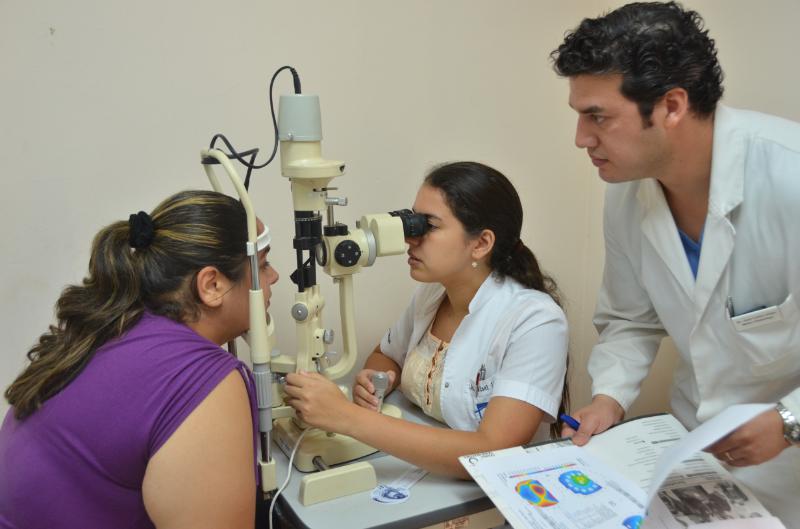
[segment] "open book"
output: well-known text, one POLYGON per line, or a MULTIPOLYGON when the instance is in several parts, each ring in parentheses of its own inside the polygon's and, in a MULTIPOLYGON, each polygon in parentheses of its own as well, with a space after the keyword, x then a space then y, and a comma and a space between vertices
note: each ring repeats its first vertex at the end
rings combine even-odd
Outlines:
POLYGON ((664 414, 630 419, 595 437, 584 447, 574 446, 569 439, 460 457, 461 463, 515 529, 583 529, 587 528, 676 529, 687 527, 721 528, 784 528, 782 524, 712 456, 701 450, 773 405, 734 405, 689 433, 672 415, 664 414))

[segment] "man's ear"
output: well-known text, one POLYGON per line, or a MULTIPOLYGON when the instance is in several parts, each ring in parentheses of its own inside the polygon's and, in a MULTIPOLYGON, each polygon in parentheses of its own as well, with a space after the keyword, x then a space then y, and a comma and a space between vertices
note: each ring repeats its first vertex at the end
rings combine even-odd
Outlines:
POLYGON ((474 246, 472 252, 472 256, 473 260, 478 261, 488 256, 491 252, 495 243, 495 235, 493 231, 485 228, 473 241, 474 246))
POLYGON ((196 277, 196 283, 197 293, 202 303, 209 308, 216 308, 221 305, 224 294, 228 292, 233 285, 231 281, 215 267, 211 266, 207 266, 198 271, 196 277))
POLYGON ((662 106, 664 125, 665 128, 675 128, 684 120, 689 113, 690 109, 689 98, 687 91, 683 88, 677 87, 666 92, 658 103, 658 106, 662 106))

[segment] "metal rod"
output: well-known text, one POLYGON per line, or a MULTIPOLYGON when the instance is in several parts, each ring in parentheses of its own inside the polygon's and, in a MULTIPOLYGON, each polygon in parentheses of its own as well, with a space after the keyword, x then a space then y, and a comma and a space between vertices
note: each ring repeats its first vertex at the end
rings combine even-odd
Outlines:
POLYGON ((334 214, 334 204, 328 204, 327 211, 327 225, 329 226, 333 226, 335 225, 334 214))
POLYGON ((326 470, 330 468, 322 459, 321 456, 315 456, 312 460, 314 467, 318 469, 316 470, 322 471, 326 470))
POLYGON ((265 432, 266 441, 266 448, 265 452, 267 457, 266 461, 271 461, 272 459, 272 435, 271 431, 267 431, 269 432, 265 432))
POLYGON ((259 277, 259 273, 258 254, 256 253, 249 256, 251 272, 251 289, 255 291, 260 290, 259 277))

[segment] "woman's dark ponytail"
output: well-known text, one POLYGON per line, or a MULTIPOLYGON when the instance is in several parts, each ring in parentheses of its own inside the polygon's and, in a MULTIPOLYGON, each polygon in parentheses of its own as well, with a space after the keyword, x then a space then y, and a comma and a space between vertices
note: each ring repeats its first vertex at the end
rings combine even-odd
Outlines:
POLYGON ((97 349, 110 340, 121 335, 139 320, 145 310, 183 323, 197 319, 200 303, 193 280, 194 274, 205 266, 213 266, 234 282, 243 278, 246 264, 246 215, 242 204, 228 196, 209 191, 184 191, 166 199, 150 215, 142 211, 130 216, 128 221, 118 221, 101 230, 94 238, 88 272, 81 284, 66 287, 56 304, 57 324, 51 327, 27 353, 30 363, 4 393, 14 410, 15 417, 20 420, 27 418, 74 379, 88 363, 97 349))
POLYGON ((492 268, 500 275, 511 277, 527 288, 533 289, 547 293, 561 307, 561 302, 556 283, 551 277, 543 273, 533 252, 519 239, 506 256, 493 254, 491 261, 492 268))

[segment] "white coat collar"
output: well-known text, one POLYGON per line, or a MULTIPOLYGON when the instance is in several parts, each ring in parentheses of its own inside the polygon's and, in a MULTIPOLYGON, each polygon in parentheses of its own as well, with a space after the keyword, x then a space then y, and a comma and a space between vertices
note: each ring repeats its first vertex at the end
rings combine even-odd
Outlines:
POLYGON ((675 279, 681 286, 686 295, 691 299, 694 286, 694 278, 683 247, 679 237, 676 225, 659 182, 654 178, 648 178, 638 182, 637 198, 642 209, 642 215, 641 228, 642 232, 675 279))
MULTIPOLYGON (((492 271, 483 281, 467 307, 468 314, 473 314, 478 311, 491 300, 494 296, 495 291, 503 285, 504 279, 492 271)), ((425 304, 425 308, 423 312, 424 317, 429 318, 433 317, 447 292, 440 283, 436 283, 436 286, 432 288, 429 299, 431 300, 425 304)))
POLYGON ((735 112, 723 105, 718 105, 715 111, 712 154, 711 179, 709 198, 709 213, 722 218, 742 203, 743 198, 745 163, 748 139, 746 132, 737 126, 735 112))
POLYGON ((725 272, 734 249, 735 239, 735 229, 729 218, 729 214, 743 202, 745 164, 749 140, 746 129, 738 125, 736 112, 719 104, 715 112, 709 204, 704 230, 704 238, 694 292, 694 303, 701 315, 705 312, 713 293, 725 272))
POLYGON ((639 182, 637 197, 643 211, 642 230, 685 292, 702 311, 707 305, 712 292, 726 267, 733 249, 735 232, 727 216, 733 210, 741 204, 743 196, 745 158, 748 138, 745 132, 737 126, 735 111, 718 104, 714 118, 711 176, 709 196, 709 209, 704 228, 703 243, 697 277, 693 277, 671 213, 661 187, 655 178, 649 178, 639 182))
MULTIPOLYGON (((735 111, 723 105, 718 105, 715 112, 714 121, 710 191, 709 195, 709 209, 717 215, 724 216, 738 206, 743 200, 745 161, 748 139, 746 131, 737 126, 737 118, 735 111)), ((654 177, 642 181, 637 196, 645 210, 661 205, 661 201, 653 194, 657 190, 663 199, 663 193, 654 177), (644 185, 648 182, 653 185, 644 185)))
POLYGON ((478 310, 492 299, 496 290, 504 283, 504 279, 500 277, 494 272, 491 272, 484 281, 470 302, 468 309, 470 314, 477 312, 478 310))
MULTIPOLYGON (((718 105, 714 117, 714 123, 709 201, 709 212, 718 216, 724 216, 741 204, 743 197, 745 162, 748 140, 746 132, 737 126, 735 112, 723 105, 718 105)), ((637 197, 645 212, 665 206, 666 204, 661 187, 655 178, 649 178, 640 182, 637 197)))
MULTIPOLYGON (((504 279, 500 277, 493 271, 487 277, 476 292, 468 306, 468 314, 472 314, 476 312, 490 301, 494 296, 494 292, 504 284, 504 279)), ((429 299, 430 301, 426 303, 423 313, 423 317, 431 319, 438 309, 441 302, 446 294, 445 288, 437 282, 431 291, 429 299)))

